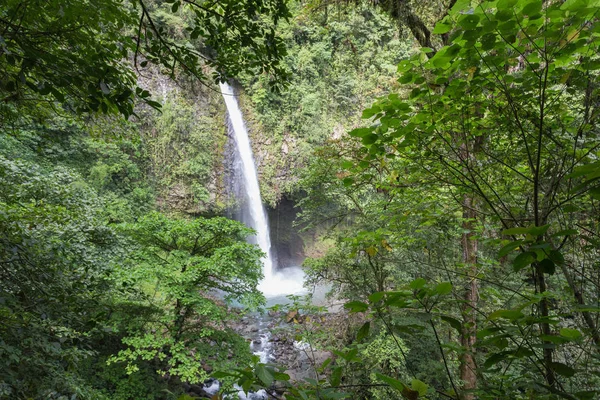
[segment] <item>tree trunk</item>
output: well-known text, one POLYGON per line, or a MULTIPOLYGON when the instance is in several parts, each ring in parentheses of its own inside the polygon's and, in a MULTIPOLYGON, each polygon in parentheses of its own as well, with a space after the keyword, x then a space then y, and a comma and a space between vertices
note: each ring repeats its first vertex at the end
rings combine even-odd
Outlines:
MULTIPOLYGON (((582 291, 578 288, 572 275, 568 269, 568 266, 564 263, 559 264, 562 271, 567 281, 569 286, 573 292, 574 296, 576 300, 579 305, 584 305, 585 303, 582 291)), ((597 327, 595 322, 591 314, 587 311, 582 311, 581 313, 586 324, 590 330, 592 338, 598 349, 596 350, 600 352, 600 334, 597 327)))
POLYGON ((478 300, 477 267, 477 253, 478 243, 474 236, 475 222, 477 215, 475 209, 475 202, 471 195, 466 194, 463 198, 463 229, 462 240, 463 260, 468 278, 468 281, 463 294, 463 304, 461 308, 463 319, 463 325, 460 339, 461 345, 464 349, 464 353, 460 355, 460 377, 463 382, 462 389, 466 392, 460 397, 464 400, 470 400, 474 399, 474 395, 468 392, 476 388, 477 384, 475 357, 475 347, 477 327, 476 318, 476 309, 478 300))

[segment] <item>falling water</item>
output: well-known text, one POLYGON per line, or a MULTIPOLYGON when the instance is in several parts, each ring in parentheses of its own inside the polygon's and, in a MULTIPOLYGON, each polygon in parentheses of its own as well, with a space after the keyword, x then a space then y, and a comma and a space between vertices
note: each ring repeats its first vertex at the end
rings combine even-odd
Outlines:
POLYGON ((295 294, 303 291, 303 283, 304 277, 302 271, 298 268, 291 268, 276 273, 272 254, 268 219, 266 211, 262 203, 258 179, 251 146, 244 120, 232 87, 226 83, 219 84, 227 107, 229 118, 229 128, 234 137, 237 150, 237 156, 241 162, 242 176, 242 184, 246 201, 244 205, 248 210, 249 218, 242 218, 242 222, 246 223, 256 231, 256 242, 265 254, 263 260, 263 272, 264 278, 259 287, 265 296, 272 297, 280 295, 295 294))
MULTIPOLYGON (((226 83, 221 83, 220 87, 226 104, 229 118, 229 131, 233 135, 236 147, 234 169, 237 173, 241 169, 241 177, 241 182, 237 182, 234 177, 232 184, 240 186, 235 191, 238 196, 243 196, 239 219, 256 231, 256 235, 252 240, 258 245, 265 254, 263 258, 263 273, 264 277, 258 288, 272 303, 285 302, 285 295, 292 294, 297 294, 305 291, 303 287, 304 275, 300 268, 286 268, 280 272, 276 270, 272 256, 268 216, 262 203, 258 179, 251 146, 244 120, 232 87, 226 83)), ((251 349, 255 355, 260 356, 260 362, 265 363, 273 362, 275 358, 272 354, 272 348, 269 315, 257 316, 258 335, 252 340, 251 349)), ((259 391, 246 393, 238 386, 234 384, 234 389, 238 391, 237 398, 241 400, 266 400, 269 396, 264 389, 259 391)), ((213 396, 221 390, 221 384, 218 380, 208 379, 202 389, 209 395, 213 396)))
POLYGON ((304 274, 300 268, 289 268, 283 271, 276 271, 271 250, 271 241, 269 231, 269 222, 265 208, 262 203, 254 159, 252 155, 252 149, 244 120, 232 87, 225 83, 221 83, 221 88, 229 116, 229 128, 234 137, 237 150, 236 155, 241 163, 242 175, 242 184, 246 201, 244 206, 248 209, 249 218, 242 218, 242 222, 246 223, 256 231, 256 242, 265 254, 263 260, 263 272, 264 278, 259 286, 260 291, 266 296, 273 298, 279 295, 297 294, 303 291, 304 274))
POLYGON ((228 112, 229 118, 230 128, 234 136, 236 145, 242 162, 243 178, 244 187, 246 192, 250 214, 250 225, 256 232, 256 240, 262 251, 266 254, 263 260, 263 272, 265 280, 270 280, 273 268, 269 227, 266 212, 262 202, 257 174, 247 130, 237 100, 234 95, 233 90, 227 83, 221 83, 221 88, 228 112))

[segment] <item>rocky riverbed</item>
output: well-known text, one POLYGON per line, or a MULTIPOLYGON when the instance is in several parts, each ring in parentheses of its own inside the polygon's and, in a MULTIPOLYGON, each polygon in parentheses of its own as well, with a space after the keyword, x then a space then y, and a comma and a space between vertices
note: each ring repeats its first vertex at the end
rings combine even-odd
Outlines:
MULTIPOLYGON (((316 323, 321 327, 328 326, 334 334, 334 340, 342 340, 344 330, 339 327, 347 325, 348 313, 338 307, 333 307, 329 313, 318 315, 303 315, 295 311, 272 311, 262 314, 256 313, 243 316, 231 327, 246 339, 251 350, 255 355, 259 356, 262 363, 275 364, 286 368, 285 373, 290 376, 290 383, 301 381, 307 378, 318 379, 324 377, 318 375, 317 370, 327 359, 334 356, 331 352, 318 349, 299 339, 299 333, 308 331, 316 323)), ((187 392, 191 397, 214 399, 220 388, 219 381, 210 378, 202 385, 188 385, 187 392)), ((240 389, 239 400, 262 400, 268 398, 265 392, 251 393, 246 395, 240 389)))

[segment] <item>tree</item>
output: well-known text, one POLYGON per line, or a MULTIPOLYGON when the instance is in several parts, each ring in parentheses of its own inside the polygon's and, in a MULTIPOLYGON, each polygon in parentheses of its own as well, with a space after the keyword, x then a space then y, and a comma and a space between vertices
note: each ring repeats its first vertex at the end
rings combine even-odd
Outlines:
POLYGON ((218 366, 222 368, 236 360, 249 360, 250 355, 245 341, 227 327, 229 310, 215 296, 224 296, 225 301, 236 300, 255 309, 264 299, 256 287, 262 276, 260 258, 262 254, 257 246, 246 243, 245 238, 253 232, 240 223, 220 217, 208 219, 198 218, 193 220, 173 219, 156 212, 143 217, 136 223, 123 225, 123 229, 135 239, 139 246, 130 263, 129 269, 122 272, 124 281, 130 286, 150 288, 146 291, 147 300, 159 310, 153 319, 147 321, 124 340, 128 347, 113 358, 112 362, 127 361, 131 372, 137 369, 136 362, 144 360, 158 360, 164 374, 180 377, 184 381, 195 383, 208 378, 204 368, 218 366))
MULTIPOLYGON (((364 112, 366 117, 374 116, 379 125, 350 133, 361 138, 368 151, 364 160, 372 162, 389 153, 410 159, 453 191, 459 200, 464 193, 472 193, 481 207, 470 207, 476 214, 497 226, 496 232, 512 237, 498 253, 502 258, 518 248, 521 253, 513 261, 513 273, 521 274, 528 269, 533 278, 534 292, 526 297, 534 307, 527 317, 515 303, 518 311, 498 310, 488 316, 486 335, 491 334, 480 347, 491 353, 484 364, 484 371, 512 357, 530 368, 523 378, 522 386, 538 372, 546 384, 532 389, 538 393, 564 393, 569 390, 562 381, 571 378, 575 372, 566 355, 565 344, 577 340, 578 335, 555 327, 558 322, 552 299, 558 296, 556 274, 560 271, 574 296, 570 301, 580 304, 573 308, 592 343, 597 342, 597 327, 585 310, 578 312, 584 303, 581 290, 572 285, 572 258, 578 247, 569 237, 577 233, 569 228, 596 207, 585 196, 596 197, 598 136, 595 127, 597 68, 596 54, 599 43, 595 35, 597 4, 582 2, 501 1, 497 3, 483 2, 472 8, 457 8, 435 28, 434 33, 449 34, 450 44, 428 58, 426 49, 412 60, 400 64, 401 82, 413 85, 410 97, 404 101, 393 94, 364 112), (507 350, 501 335, 528 345, 530 350, 519 352, 519 347, 507 350), (521 324, 538 329, 518 332, 513 330, 521 324), (584 213, 578 216, 569 212, 574 205, 584 213), (476 152, 473 143, 481 147, 476 152)), ((579 377, 585 386, 593 387, 592 379, 583 371, 579 377)), ((587 363, 586 372, 595 367, 587 363)), ((596 293, 591 286, 588 293, 596 293)))
POLYGON ((286 54, 281 41, 275 34, 274 28, 280 20, 289 16, 285 2, 280 0, 250 1, 221 0, 214 2, 187 0, 168 1, 171 12, 188 14, 191 21, 182 38, 169 37, 156 21, 150 8, 166 6, 161 2, 153 3, 146 0, 134 0, 123 2, 111 0, 91 1, 35 1, 7 0, 0 8, 0 116, 6 118, 18 116, 28 105, 42 102, 72 111, 87 112, 119 113, 127 117, 134 113, 134 100, 139 99, 156 108, 159 104, 150 99, 150 92, 136 86, 136 72, 150 61, 166 69, 173 76, 177 70, 182 70, 206 84, 235 76, 243 70, 269 74, 273 83, 279 83, 285 75, 278 61, 286 54))
POLYGON ((0 398, 31 398, 78 394, 91 397, 94 391, 79 372, 85 359, 96 354, 93 343, 103 338, 110 329, 110 323, 107 317, 113 298, 126 297, 121 289, 111 284, 110 277, 124 250, 114 231, 104 223, 99 198, 91 188, 80 181, 78 176, 67 169, 58 167, 46 169, 31 162, 10 160, 0 155, 0 315, 3 321, 0 327, 0 398))

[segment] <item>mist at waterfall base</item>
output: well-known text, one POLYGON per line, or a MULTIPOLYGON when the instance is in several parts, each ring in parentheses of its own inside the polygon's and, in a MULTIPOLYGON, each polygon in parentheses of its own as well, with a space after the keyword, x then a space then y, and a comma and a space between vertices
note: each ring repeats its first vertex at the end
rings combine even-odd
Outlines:
POLYGON ((228 115, 229 132, 233 136, 235 147, 232 164, 233 172, 229 182, 230 188, 238 201, 239 207, 234 214, 235 219, 254 229, 257 233, 248 240, 258 245, 265 254, 262 260, 264 277, 258 287, 271 304, 284 301, 286 295, 306 293, 303 286, 304 274, 300 267, 290 267, 278 269, 271 242, 268 216, 262 201, 256 167, 248 133, 236 96, 232 87, 226 83, 221 83, 220 86, 227 109, 228 115))

